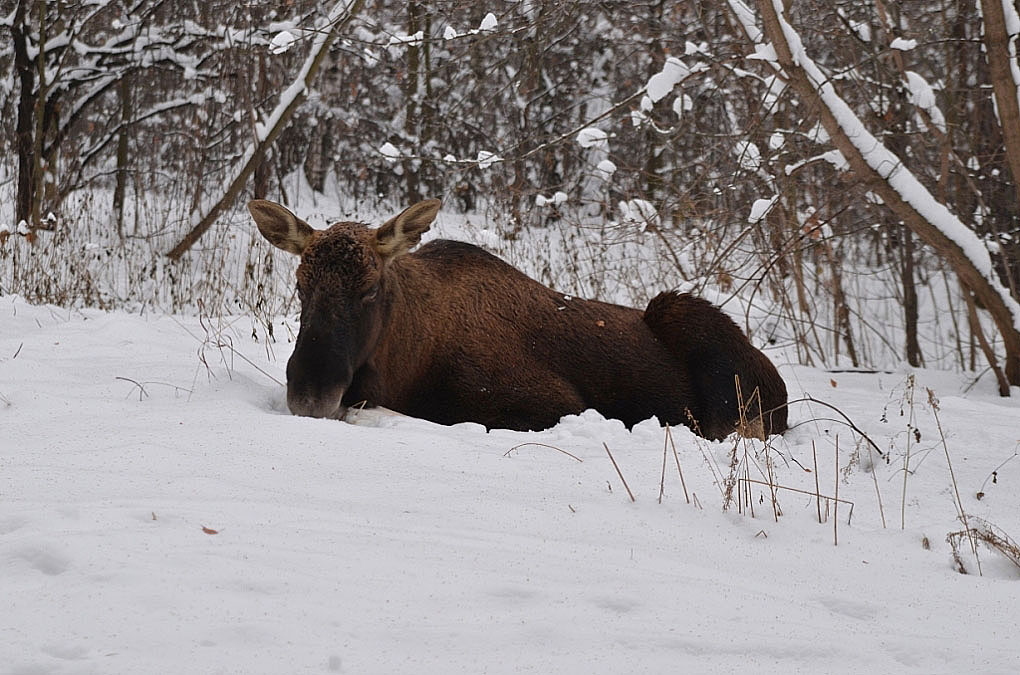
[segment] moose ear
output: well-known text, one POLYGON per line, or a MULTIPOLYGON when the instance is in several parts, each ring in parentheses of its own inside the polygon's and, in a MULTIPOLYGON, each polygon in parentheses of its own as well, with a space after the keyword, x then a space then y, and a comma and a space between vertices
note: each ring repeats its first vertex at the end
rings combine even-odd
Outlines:
POLYGON ((407 252, 419 243, 422 235, 429 229, 439 210, 441 203, 439 199, 429 199, 413 205, 385 223, 376 232, 376 250, 384 258, 392 258, 407 252))
POLYGON ((302 254, 314 233, 314 229, 283 206, 273 202, 264 200, 254 200, 249 202, 247 206, 262 235, 273 245, 285 251, 298 255, 302 254))

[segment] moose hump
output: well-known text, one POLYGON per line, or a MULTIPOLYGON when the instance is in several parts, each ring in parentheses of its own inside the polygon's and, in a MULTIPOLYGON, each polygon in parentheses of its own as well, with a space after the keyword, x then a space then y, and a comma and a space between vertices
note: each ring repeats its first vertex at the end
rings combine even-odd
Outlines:
POLYGON ((645 311, 597 301, 577 299, 550 289, 472 244, 438 239, 413 251, 439 211, 439 200, 418 202, 375 229, 361 223, 341 222, 319 232, 279 204, 257 199, 247 206, 262 235, 276 247, 301 257, 296 277, 301 306, 300 330, 287 369, 288 406, 295 415, 338 417, 353 404, 378 405, 439 423, 478 422, 490 428, 537 430, 552 426, 563 416, 592 408, 629 426, 655 415, 663 423, 687 425, 706 438, 723 438, 732 432, 761 437, 787 429, 786 386, 772 363, 750 343, 738 326, 711 303, 688 294, 664 292, 652 299, 645 311))

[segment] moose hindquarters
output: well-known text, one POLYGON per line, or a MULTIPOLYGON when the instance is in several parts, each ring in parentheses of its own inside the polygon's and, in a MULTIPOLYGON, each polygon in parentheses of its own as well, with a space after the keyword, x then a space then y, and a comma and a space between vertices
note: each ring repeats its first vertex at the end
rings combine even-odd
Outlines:
POLYGON ((785 384, 775 367, 767 357, 753 346, 736 324, 720 310, 706 300, 687 294, 665 292, 651 299, 643 319, 659 340, 687 367, 696 404, 692 410, 700 432, 707 438, 722 439, 736 429, 744 436, 759 437, 780 433, 787 429, 787 392, 785 384))

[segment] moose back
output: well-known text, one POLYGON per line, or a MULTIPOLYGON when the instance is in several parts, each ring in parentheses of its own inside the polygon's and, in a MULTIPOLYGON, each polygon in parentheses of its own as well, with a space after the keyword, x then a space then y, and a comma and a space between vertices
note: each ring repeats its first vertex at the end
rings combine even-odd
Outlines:
POLYGON ((296 275, 301 308, 300 329, 287 369, 287 403, 294 415, 340 418, 348 405, 367 403, 444 424, 472 421, 493 428, 536 430, 552 426, 563 416, 592 408, 629 426, 655 415, 661 423, 686 424, 707 438, 721 438, 736 430, 750 437, 782 432, 787 428, 786 386, 773 365, 723 312, 701 298, 667 291, 652 299, 645 311, 601 302, 573 298, 548 288, 474 245, 446 240, 433 241, 412 252, 439 211, 439 200, 420 201, 377 228, 345 221, 317 231, 279 204, 257 199, 247 206, 262 235, 276 247, 302 257, 296 275))

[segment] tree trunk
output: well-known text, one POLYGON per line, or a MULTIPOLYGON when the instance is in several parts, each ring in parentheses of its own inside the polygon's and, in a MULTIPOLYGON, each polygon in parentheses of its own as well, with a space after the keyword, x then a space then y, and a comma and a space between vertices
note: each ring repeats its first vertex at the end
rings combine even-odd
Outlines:
POLYGON ((903 227, 903 240, 901 248, 902 261, 901 270, 901 276, 903 287, 903 304, 905 319, 905 348, 907 361, 914 368, 921 366, 921 354, 918 336, 918 299, 916 287, 914 281, 914 248, 913 235, 909 228, 903 227))
POLYGON ((43 140, 46 129, 46 98, 47 94, 45 45, 47 38, 46 0, 38 0, 39 36, 35 61, 38 91, 34 99, 35 109, 33 115, 34 127, 32 143, 32 190, 33 198, 31 203, 30 226, 39 227, 42 222, 42 204, 43 186, 46 179, 46 166, 43 154, 43 140))
POLYGON ((130 80, 130 75, 126 74, 121 78, 119 95, 121 100, 121 127, 119 131, 116 155, 116 164, 115 187, 113 197, 113 207, 116 219, 118 236, 123 240, 124 234, 123 220, 124 214, 124 201, 128 177, 128 140, 129 122, 132 114, 130 80))
POLYGON ((35 162, 33 154, 34 146, 33 142, 35 102, 35 73, 32 61, 28 54, 28 24, 30 20, 27 0, 20 0, 16 8, 11 31, 13 38, 15 68, 19 82, 19 97, 18 101, 15 145, 18 162, 18 178, 15 211, 15 223, 29 222, 33 209, 35 177, 34 172, 35 162))
MULTIPOLYGON (((420 74, 421 62, 419 45, 411 41, 407 46, 407 68, 404 93, 405 99, 405 121, 404 130, 408 138, 417 142, 420 148, 420 115, 421 111, 420 98, 420 74)), ((405 184, 405 204, 413 204, 421 199, 418 172, 415 168, 415 164, 423 161, 409 158, 402 161, 405 184)), ((413 35, 421 30, 422 16, 425 10, 417 0, 409 0, 407 8, 408 12, 407 35, 413 35)), ((423 153, 415 151, 411 154, 420 155, 423 153)), ((429 38, 424 36, 423 41, 429 38)))
MULTIPOLYGON (((1020 101, 1018 101, 1018 82, 1014 79, 1017 66, 1017 55, 1010 43, 1018 37, 1008 33, 1003 0, 980 0, 984 28, 983 35, 987 61, 1006 152, 1014 183, 1020 197, 1020 101)), ((1011 5, 1011 9, 1015 15, 1016 9, 1011 5)))

